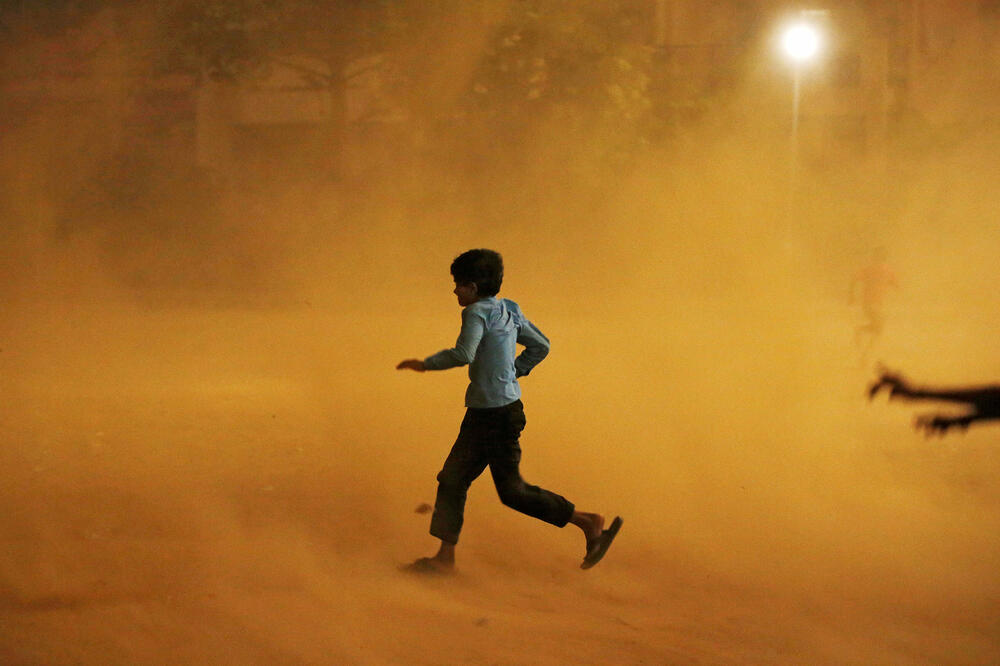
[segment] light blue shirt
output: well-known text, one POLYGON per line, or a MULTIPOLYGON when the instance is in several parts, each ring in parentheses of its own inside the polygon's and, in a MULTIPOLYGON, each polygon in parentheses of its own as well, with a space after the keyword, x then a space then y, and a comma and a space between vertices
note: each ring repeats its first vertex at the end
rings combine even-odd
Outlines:
POLYGON ((462 309, 462 327, 454 348, 443 350, 426 358, 424 364, 426 370, 439 370, 468 365, 470 383, 466 392, 465 405, 470 408, 491 408, 505 406, 519 399, 521 394, 517 378, 527 375, 549 353, 550 341, 522 314, 518 305, 511 300, 488 297, 474 303, 462 309), (520 355, 516 355, 516 343, 525 347, 520 355))

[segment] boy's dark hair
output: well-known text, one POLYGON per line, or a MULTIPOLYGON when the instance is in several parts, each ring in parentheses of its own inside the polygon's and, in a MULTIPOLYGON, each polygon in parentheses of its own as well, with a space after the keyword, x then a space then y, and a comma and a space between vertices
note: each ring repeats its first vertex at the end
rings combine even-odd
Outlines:
POLYGON ((497 252, 487 249, 474 249, 465 252, 455 258, 451 265, 450 272, 457 283, 476 283, 478 295, 484 297, 494 296, 499 292, 503 277, 503 263, 501 255, 497 252))

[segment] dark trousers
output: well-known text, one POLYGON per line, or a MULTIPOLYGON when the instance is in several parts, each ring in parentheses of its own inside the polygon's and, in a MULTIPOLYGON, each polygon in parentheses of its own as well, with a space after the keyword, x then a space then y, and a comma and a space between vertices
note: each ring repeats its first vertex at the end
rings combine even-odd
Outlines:
POLYGON ((561 528, 568 523, 574 511, 574 505, 563 497, 539 487, 526 484, 519 473, 520 456, 519 436, 526 423, 522 404, 519 400, 504 407, 487 409, 468 409, 461 426, 457 439, 437 477, 439 485, 429 533, 445 542, 456 545, 463 523, 464 509, 469 486, 489 466, 500 500, 508 507, 561 528))

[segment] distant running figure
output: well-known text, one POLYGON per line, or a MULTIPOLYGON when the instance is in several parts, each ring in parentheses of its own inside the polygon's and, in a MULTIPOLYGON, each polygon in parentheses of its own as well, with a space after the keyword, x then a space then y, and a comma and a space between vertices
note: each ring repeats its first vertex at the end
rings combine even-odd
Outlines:
POLYGON ((461 330, 455 347, 441 351, 426 358, 402 360, 396 367, 421 372, 469 365, 470 382, 465 397, 466 412, 458 437, 437 478, 439 484, 429 532, 442 541, 436 556, 419 558, 404 569, 421 573, 448 573, 454 569, 456 546, 462 526, 468 487, 489 466, 500 500, 513 509, 561 528, 570 522, 582 530, 586 539, 586 552, 581 568, 590 568, 602 559, 621 527, 622 519, 616 516, 607 530, 601 514, 580 512, 564 497, 524 482, 519 471, 521 452, 518 438, 526 423, 518 378, 526 376, 549 353, 549 340, 528 320, 514 301, 496 298, 504 276, 501 254, 484 248, 465 252, 450 264, 459 306, 463 306, 461 330), (516 356, 516 344, 526 347, 516 356))
POLYGON ((853 306, 860 299, 861 312, 863 320, 855 329, 855 344, 860 350, 864 360, 874 345, 880 338, 884 329, 885 321, 884 311, 885 297, 890 289, 899 289, 898 278, 887 262, 888 253, 884 247, 878 247, 873 252, 870 261, 855 273, 850 283, 849 302, 853 306))
POLYGON ((874 398, 880 390, 887 389, 890 399, 900 397, 910 400, 933 400, 958 403, 966 405, 968 409, 963 414, 952 415, 937 413, 916 416, 915 427, 923 430, 928 434, 945 434, 950 428, 957 427, 964 431, 972 423, 978 421, 1000 419, 1000 385, 989 385, 977 387, 955 388, 934 388, 913 386, 899 374, 881 368, 879 378, 869 387, 868 394, 869 399, 874 398))

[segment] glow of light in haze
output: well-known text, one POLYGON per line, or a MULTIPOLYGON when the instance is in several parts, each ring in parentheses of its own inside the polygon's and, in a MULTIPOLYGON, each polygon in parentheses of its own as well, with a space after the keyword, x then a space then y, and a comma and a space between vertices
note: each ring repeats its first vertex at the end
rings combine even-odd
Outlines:
POLYGON ((798 63, 805 62, 813 58, 819 51, 821 39, 819 32, 814 26, 804 23, 797 23, 787 27, 782 36, 782 47, 786 54, 794 61, 798 63))

